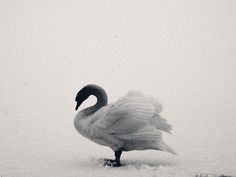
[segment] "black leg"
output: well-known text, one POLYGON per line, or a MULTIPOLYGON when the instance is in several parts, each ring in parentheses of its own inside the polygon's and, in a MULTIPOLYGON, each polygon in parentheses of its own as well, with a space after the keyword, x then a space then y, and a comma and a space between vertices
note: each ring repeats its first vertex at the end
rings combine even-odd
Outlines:
POLYGON ((118 165, 122 165, 120 163, 120 157, 122 153, 122 150, 117 150, 119 151, 115 151, 115 160, 118 165))
POLYGON ((117 150, 119 151, 115 151, 115 160, 107 159, 105 160, 105 164, 103 164, 109 166, 113 167, 117 167, 121 166, 120 159, 121 153, 122 155, 122 150, 117 150))

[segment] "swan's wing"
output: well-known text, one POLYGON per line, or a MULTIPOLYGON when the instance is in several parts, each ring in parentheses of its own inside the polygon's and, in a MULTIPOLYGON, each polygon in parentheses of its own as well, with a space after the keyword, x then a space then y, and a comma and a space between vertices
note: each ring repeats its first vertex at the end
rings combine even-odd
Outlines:
POLYGON ((147 132, 153 132, 155 129, 157 132, 155 125, 150 125, 150 120, 156 115, 161 112, 162 108, 161 104, 156 100, 151 97, 145 95, 141 93, 132 91, 133 92, 130 92, 125 96, 120 99, 116 102, 114 104, 110 105, 110 109, 107 110, 106 113, 103 118, 100 119, 93 125, 97 128, 111 134, 123 134, 132 133, 138 130, 143 130, 147 132), (148 128, 144 128, 146 124, 147 125, 148 123, 148 128))

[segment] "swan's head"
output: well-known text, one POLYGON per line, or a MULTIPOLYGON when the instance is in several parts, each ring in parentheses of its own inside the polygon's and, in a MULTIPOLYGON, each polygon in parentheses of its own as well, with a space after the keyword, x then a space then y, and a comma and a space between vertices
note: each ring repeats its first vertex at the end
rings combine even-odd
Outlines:
POLYGON ((77 110, 79 107, 83 102, 85 100, 91 95, 91 89, 90 88, 86 86, 87 87, 82 88, 77 94, 75 100, 77 102, 75 110, 77 110))
POLYGON ((102 100, 99 101, 104 105, 107 104, 107 97, 106 93, 104 89, 97 85, 92 84, 88 84, 90 85, 87 85, 80 90, 77 94, 75 100, 77 103, 75 110, 77 110, 84 100, 85 100, 91 95, 95 95, 96 97, 100 97, 100 100, 102 96, 102 100))

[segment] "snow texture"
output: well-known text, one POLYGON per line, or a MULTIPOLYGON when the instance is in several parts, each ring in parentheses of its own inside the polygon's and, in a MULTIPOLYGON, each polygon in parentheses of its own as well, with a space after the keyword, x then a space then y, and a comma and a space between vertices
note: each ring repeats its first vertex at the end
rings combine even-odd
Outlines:
MULTIPOLYGON (((236 72, 236 23, 235 19, 236 11, 236 1, 230 1, 114 1, 57 1, 53 0, 29 1, 14 1, 1 1, 0 10, 0 151, 0 177, 32 177, 36 176, 51 177, 106 176, 167 177, 213 176, 221 175, 236 176, 236 132, 236 84, 235 80, 236 72), (130 90, 137 90, 155 97, 163 104, 163 110, 161 114, 173 127, 172 135, 164 134, 163 140, 177 151, 178 156, 163 152, 151 150, 126 152, 122 153, 121 162, 126 165, 119 168, 103 167, 103 158, 114 158, 113 152, 108 148, 89 141, 77 133, 73 126, 73 120, 76 114, 74 98, 78 90, 89 83, 101 85, 108 93, 109 102, 114 102, 130 90)), ((92 97, 81 106, 84 108, 94 103, 96 99, 92 97)))

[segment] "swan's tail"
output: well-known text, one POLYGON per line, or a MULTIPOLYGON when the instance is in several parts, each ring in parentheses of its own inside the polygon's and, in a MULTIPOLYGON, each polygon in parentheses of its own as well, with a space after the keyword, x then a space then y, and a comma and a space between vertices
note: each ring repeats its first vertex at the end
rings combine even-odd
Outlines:
POLYGON ((178 155, 173 148, 172 148, 165 143, 166 142, 161 141, 159 143, 158 141, 157 147, 159 150, 171 153, 175 155, 178 155))

